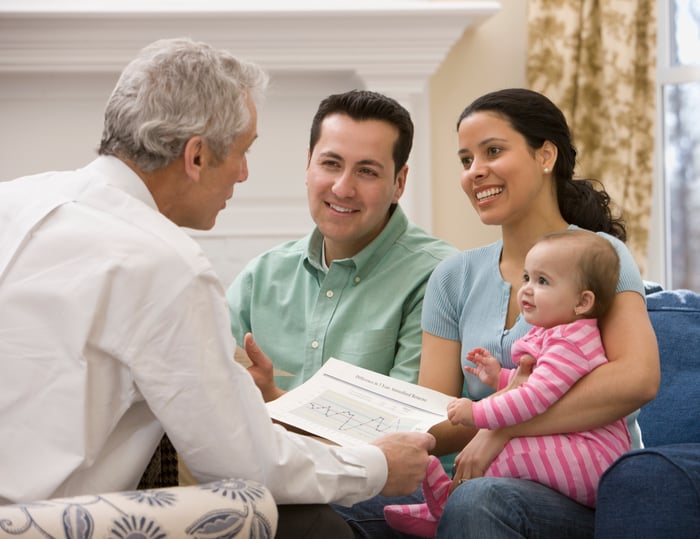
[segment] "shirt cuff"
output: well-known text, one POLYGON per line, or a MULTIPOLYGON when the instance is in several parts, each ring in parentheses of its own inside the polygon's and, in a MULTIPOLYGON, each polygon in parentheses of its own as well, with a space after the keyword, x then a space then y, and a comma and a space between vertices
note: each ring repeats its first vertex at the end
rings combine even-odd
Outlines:
POLYGON ((360 465, 366 469, 366 488, 365 492, 361 493, 362 497, 367 499, 379 494, 384 487, 386 483, 388 475, 388 467, 385 455, 382 450, 375 446, 370 444, 356 446, 339 448, 338 451, 346 462, 352 462, 360 465))

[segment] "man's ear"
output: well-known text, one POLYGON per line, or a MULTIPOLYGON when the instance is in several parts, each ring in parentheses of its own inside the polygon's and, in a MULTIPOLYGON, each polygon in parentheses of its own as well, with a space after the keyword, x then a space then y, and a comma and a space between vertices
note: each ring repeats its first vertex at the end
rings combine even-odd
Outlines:
POLYGON ((408 166, 405 164, 395 177, 395 189, 394 196, 392 200, 392 203, 396 204, 404 193, 407 179, 408 170, 408 166))
POLYGON ((591 312, 593 308, 595 301, 595 296, 593 292, 589 290, 586 290, 581 293, 578 304, 575 306, 574 311, 577 316, 584 316, 591 312))
MULTIPOLYGON (((306 171, 308 172, 310 166, 311 158, 312 154, 310 149, 307 149, 307 160, 306 171)), ((308 180, 306 176, 305 177, 305 186, 308 187, 308 180)))
POLYGON ((188 177, 195 181, 199 181, 201 171, 202 167, 204 147, 204 142, 201 136, 197 135, 190 138, 187 142, 185 146, 183 155, 185 171, 188 177))

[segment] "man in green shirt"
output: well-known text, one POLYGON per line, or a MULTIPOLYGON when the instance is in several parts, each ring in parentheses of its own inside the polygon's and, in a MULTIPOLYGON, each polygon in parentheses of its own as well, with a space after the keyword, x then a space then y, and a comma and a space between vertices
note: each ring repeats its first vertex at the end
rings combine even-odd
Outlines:
POLYGON ((234 337, 247 348, 259 346, 273 363, 255 365, 250 369, 267 402, 310 378, 330 356, 365 368, 411 382, 417 382, 421 344, 421 311, 427 279, 439 261, 457 251, 454 247, 427 234, 424 230, 409 222, 398 203, 405 189, 408 170, 406 163, 412 146, 413 125, 408 111, 393 99, 375 92, 355 90, 323 99, 311 125, 306 181, 310 212, 316 226, 308 236, 273 248, 251 261, 232 283, 227 292, 234 337), (284 375, 274 377, 272 365, 284 375))

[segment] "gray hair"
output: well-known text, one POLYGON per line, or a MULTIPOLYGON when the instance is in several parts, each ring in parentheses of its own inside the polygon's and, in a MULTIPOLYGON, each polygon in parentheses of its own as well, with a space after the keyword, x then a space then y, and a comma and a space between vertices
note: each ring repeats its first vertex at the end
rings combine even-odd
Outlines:
POLYGON ((203 137, 216 159, 223 160, 235 138, 247 129, 251 120, 248 105, 249 98, 259 106, 269 78, 259 66, 239 60, 225 50, 217 50, 206 44, 184 38, 158 40, 143 48, 135 59, 129 63, 122 73, 107 103, 102 137, 98 153, 102 155, 111 155, 132 161, 141 171, 150 172, 168 165, 182 155, 186 142, 195 135, 203 137))

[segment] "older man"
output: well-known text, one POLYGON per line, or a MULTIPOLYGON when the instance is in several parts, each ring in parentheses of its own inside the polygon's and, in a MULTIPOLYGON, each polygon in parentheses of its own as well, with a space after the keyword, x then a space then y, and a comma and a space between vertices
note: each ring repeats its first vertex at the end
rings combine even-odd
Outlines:
MULTIPOLYGON (((258 480, 269 487, 278 504, 352 503, 379 493, 413 492, 424 475, 432 439, 428 434, 390 435, 364 447, 340 448, 290 433, 271 423, 259 392, 247 372, 232 360, 235 344, 229 329, 229 316, 221 285, 199 247, 180 227, 210 229, 237 185, 248 178, 246 152, 257 136, 256 105, 267 79, 257 66, 240 61, 228 53, 185 39, 162 40, 144 48, 123 72, 107 104, 99 157, 80 170, 40 174, 0 184, 0 418, 0 504, 133 488, 165 430, 192 475, 201 481, 237 476, 258 480)), ((347 527, 340 519, 325 530, 342 535, 347 527)), ((281 509, 280 536, 295 536, 290 532, 281 509)))

